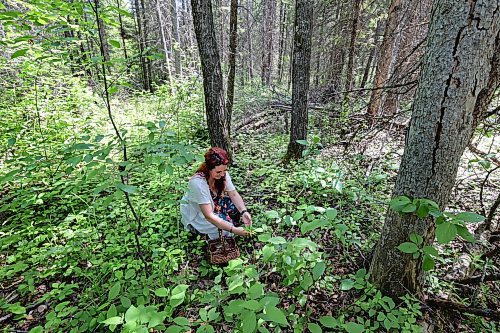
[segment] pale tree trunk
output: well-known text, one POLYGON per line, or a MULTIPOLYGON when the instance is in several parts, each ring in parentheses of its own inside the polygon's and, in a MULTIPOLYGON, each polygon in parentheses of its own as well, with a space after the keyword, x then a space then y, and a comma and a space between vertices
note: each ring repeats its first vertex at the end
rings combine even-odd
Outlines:
POLYGON ((286 4, 282 1, 280 1, 280 7, 279 30, 279 39, 278 62, 277 68, 278 72, 278 80, 280 84, 282 82, 283 66, 284 43, 286 39, 285 34, 286 19, 287 11, 286 4))
POLYGON ((247 26, 246 25, 247 38, 248 60, 248 75, 251 82, 254 78, 254 73, 253 66, 254 68, 253 55, 253 48, 251 32, 251 28, 252 26, 250 18, 251 16, 250 14, 253 9, 253 0, 248 0, 247 4, 248 8, 246 16, 246 20, 247 26))
POLYGON ((234 88, 235 78, 236 64, 237 42, 237 32, 238 10, 238 0, 231 0, 230 7, 230 30, 229 53, 228 59, 229 61, 229 69, 227 87, 227 104, 226 102, 227 109, 228 127, 230 132, 234 97, 234 88))
POLYGON ((167 80, 170 81, 172 80, 172 75, 170 62, 169 49, 167 39, 165 34, 164 21, 162 15, 161 7, 160 4, 160 0, 156 0, 156 7, 159 24, 160 28, 160 32, 161 36, 165 59, 165 63, 167 71, 167 80))
POLYGON ((134 0, 135 18, 136 26, 138 35, 137 38, 140 53, 139 58, 141 66, 142 78, 143 90, 150 90, 150 84, 145 57, 144 56, 145 44, 145 40, 143 28, 143 21, 142 12, 138 0, 134 0))
POLYGON ((172 36, 174 41, 173 50, 174 61, 175 67, 175 73, 178 78, 182 77, 181 51, 181 45, 179 33, 179 23, 177 7, 177 0, 171 0, 170 8, 171 10, 172 32, 172 36))
MULTIPOLYGON (((498 54, 500 50, 500 6, 497 0, 481 0, 474 2, 458 2, 450 0, 436 0, 433 7, 427 46, 423 59, 422 69, 414 103, 407 141, 393 195, 404 195, 415 198, 425 198, 433 200, 443 209, 448 202, 456 176, 460 159, 466 146, 469 142, 486 101, 491 100, 493 84, 498 86, 498 69, 494 67, 498 62, 498 54)), ((402 296, 407 293, 423 295, 424 276, 421 259, 414 260, 411 255, 403 253, 396 247, 402 243, 409 241, 409 234, 414 233, 424 236, 425 244, 433 243, 435 232, 435 223, 430 219, 419 219, 413 214, 400 214, 389 209, 381 237, 376 247, 370 269, 372 282, 386 294, 393 296, 402 296)))
POLYGON ((272 64, 273 45, 274 29, 274 25, 276 13, 276 0, 265 0, 264 18, 263 27, 263 40, 262 57, 261 80, 263 85, 270 86, 271 82, 272 64))
POLYGON ((223 84, 220 62, 213 20, 211 1, 199 0, 191 0, 193 19, 196 37, 200 56, 203 78, 207 124, 208 129, 212 146, 222 147, 231 155, 231 151, 227 113, 225 106, 223 84))
MULTIPOLYGON (((98 25, 98 32, 100 36, 100 40, 102 40, 102 45, 104 61, 108 62, 110 61, 109 46, 107 35, 106 27, 101 17, 99 15, 99 19, 97 23, 98 25)), ((101 7, 101 2, 98 0, 95 1, 95 6, 96 6, 95 10, 99 10, 101 7)))
POLYGON ((292 112, 290 134, 290 139, 286 156, 285 161, 302 157, 304 146, 296 142, 298 140, 307 140, 308 111, 307 106, 310 75, 311 41, 313 26, 313 14, 314 2, 307 0, 296 0, 295 29, 292 74, 292 112))
POLYGON ((368 108, 368 113, 372 118, 378 115, 380 111, 381 100, 382 96, 382 88, 386 83, 390 72, 391 62, 393 59, 393 51, 395 36, 395 32, 399 22, 402 5, 402 0, 394 0, 390 7, 385 27, 383 40, 381 45, 380 54, 376 69, 373 88, 375 88, 372 92, 368 108))

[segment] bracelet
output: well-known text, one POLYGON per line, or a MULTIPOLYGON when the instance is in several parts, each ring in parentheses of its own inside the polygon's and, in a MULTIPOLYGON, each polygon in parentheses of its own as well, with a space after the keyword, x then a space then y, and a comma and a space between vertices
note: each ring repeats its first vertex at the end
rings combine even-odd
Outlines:
POLYGON ((233 230, 233 227, 232 225, 229 231, 231 234, 233 230))
POLYGON ((240 212, 241 216, 245 215, 244 214, 244 213, 248 213, 248 211, 246 210, 244 210, 240 212))

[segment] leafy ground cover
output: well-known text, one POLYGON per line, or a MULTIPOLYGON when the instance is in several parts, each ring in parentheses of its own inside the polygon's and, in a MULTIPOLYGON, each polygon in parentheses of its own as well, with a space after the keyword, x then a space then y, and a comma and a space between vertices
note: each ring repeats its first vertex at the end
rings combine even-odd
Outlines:
MULTIPOLYGON (((362 154, 331 154, 313 128, 306 157, 285 167, 280 160, 286 149, 287 135, 275 130, 261 132, 247 130, 236 133, 236 160, 231 169, 232 177, 254 216, 254 238, 239 240, 243 256, 224 267, 210 266, 204 255, 205 241, 189 234, 180 227, 179 202, 189 176, 194 172, 208 144, 203 115, 201 86, 193 81, 177 86, 173 95, 164 87, 158 87, 155 94, 115 95, 112 107, 120 132, 125 136, 130 159, 125 163, 121 158, 121 144, 114 136, 101 100, 76 79, 62 84, 48 76, 35 79, 27 74, 16 93, 6 96, 0 110, 3 128, 0 138, 2 152, 0 164, 1 202, 0 325, 7 330, 42 332, 122 331, 127 332, 313 332, 420 332, 425 318, 436 314, 411 297, 395 300, 380 294, 368 281, 369 254, 377 239, 389 200, 398 160, 387 159, 370 165, 370 172, 366 174, 366 156, 362 154), (140 226, 130 211, 125 195, 129 195, 139 217, 140 226), (28 94, 34 84, 38 94, 28 94), (126 177, 128 184, 120 182, 120 176, 126 177)), ((456 286, 439 280, 458 254, 457 246, 446 245, 435 269, 429 275, 429 286, 437 293, 454 293, 456 286)), ((236 111, 237 120, 270 97, 257 89, 248 89, 240 100, 248 100, 246 110, 241 103, 236 111)), ((483 318, 463 314, 466 329, 472 331, 495 331, 497 324, 483 318)), ((498 302, 496 285, 483 284, 478 302, 498 302)))

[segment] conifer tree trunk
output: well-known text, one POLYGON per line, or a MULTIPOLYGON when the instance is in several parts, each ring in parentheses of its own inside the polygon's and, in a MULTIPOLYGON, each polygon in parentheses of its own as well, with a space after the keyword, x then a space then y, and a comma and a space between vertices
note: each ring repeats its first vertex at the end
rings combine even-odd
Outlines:
MULTIPOLYGON (((128 57, 126 45, 126 39, 125 41, 126 34, 123 23, 123 20, 120 12, 118 12, 119 26, 120 35, 122 42, 122 48, 124 55, 124 59, 128 61, 128 57)), ((119 10, 120 8, 120 0, 116 0, 116 5, 119 10)), ((127 65, 127 73, 129 73, 130 69, 127 65)))
MULTIPOLYGON (((469 142, 486 101, 491 100, 492 92, 498 85, 498 55, 500 51, 500 6, 498 0, 479 0, 474 2, 446 0, 436 0, 433 7, 427 46, 423 60, 422 70, 413 107, 413 111, 403 156, 393 195, 403 195, 414 198, 425 198, 434 200, 442 210, 448 202, 455 180, 460 159, 469 142)), ((421 259, 412 259, 411 255, 403 253, 396 247, 402 243, 409 241, 409 234, 414 233, 424 236, 424 245, 432 244, 435 234, 435 223, 430 218, 420 219, 414 214, 400 214, 389 209, 381 237, 375 249, 370 269, 372 282, 386 294, 393 296, 401 296, 409 292, 421 296, 423 292, 423 273, 421 259)))
MULTIPOLYGON (((349 49, 346 74, 346 81, 344 90, 348 91, 352 89, 353 82, 354 70, 353 66, 354 64, 355 48, 355 44, 357 32, 358 21, 361 8, 361 0, 355 0, 353 7, 353 16, 351 24, 350 38, 349 49)), ((348 96, 348 93, 345 94, 348 96)))
POLYGON ((191 0, 193 20, 202 68, 207 122, 209 132, 212 146, 220 147, 231 153, 227 113, 225 105, 222 75, 220 62, 213 20, 211 1, 199 0, 191 0))
POLYGON ((308 111, 307 108, 310 74, 311 42, 313 23, 313 14, 314 2, 307 0, 296 0, 296 7, 294 45, 292 75, 292 112, 290 134, 290 139, 287 153, 285 157, 285 161, 301 158, 305 146, 295 142, 298 140, 307 140, 308 111))

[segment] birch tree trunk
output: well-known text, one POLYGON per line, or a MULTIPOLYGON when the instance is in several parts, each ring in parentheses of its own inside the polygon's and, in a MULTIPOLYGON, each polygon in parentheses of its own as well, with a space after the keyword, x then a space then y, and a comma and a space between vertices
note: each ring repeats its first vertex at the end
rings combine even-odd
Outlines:
POLYGON ((171 10, 172 32, 172 36, 174 41, 172 48, 173 52, 175 68, 175 73, 178 78, 182 77, 181 51, 181 46, 179 32, 179 23, 177 8, 177 0, 171 0, 170 8, 171 10))
POLYGON ((272 62, 273 47, 274 27, 276 13, 276 0, 265 0, 264 18, 263 39, 262 60, 261 77, 262 85, 270 86, 271 82, 272 62))
POLYGON ((231 154, 227 113, 225 105, 222 74, 213 20, 211 1, 199 0, 191 0, 192 12, 195 31, 200 57, 203 76, 203 80, 207 121, 207 125, 212 146, 221 147, 231 154))
MULTIPOLYGON (((426 198, 434 201, 442 208, 446 206, 455 180, 459 162, 465 148, 470 140, 485 102, 491 99, 492 92, 498 85, 498 54, 500 50, 500 3, 496 0, 479 0, 474 2, 445 0, 436 0, 433 6, 427 48, 424 56, 419 85, 417 89, 408 135, 399 173, 393 195, 404 195, 415 198, 426 198)), ((435 232, 435 223, 430 219, 419 219, 413 214, 399 214, 389 209, 381 237, 375 249, 370 271, 372 282, 386 294, 393 296, 401 296, 409 292, 422 296, 424 279, 421 260, 412 259, 411 255, 403 253, 397 249, 398 245, 409 240, 409 235, 413 232, 424 237, 425 245, 433 243, 435 232)))
POLYGON ((313 25, 313 14, 314 2, 307 0, 296 0, 295 30, 293 58, 292 75, 292 112, 290 134, 290 139, 287 153, 285 157, 285 161, 301 158, 305 146, 295 142, 298 140, 307 140, 308 109, 307 108, 310 73, 311 45, 311 41, 313 25))

